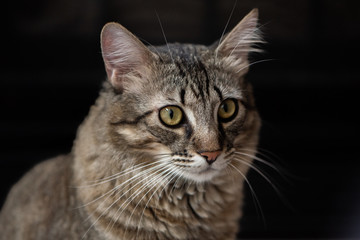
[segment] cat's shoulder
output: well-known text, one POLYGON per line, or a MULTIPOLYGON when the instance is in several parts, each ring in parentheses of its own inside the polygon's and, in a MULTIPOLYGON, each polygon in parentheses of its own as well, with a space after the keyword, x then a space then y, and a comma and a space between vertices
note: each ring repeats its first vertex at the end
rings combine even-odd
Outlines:
POLYGON ((10 233, 11 229, 24 233, 31 225, 45 226, 47 220, 54 220, 61 209, 67 209, 71 202, 70 198, 72 189, 71 190, 72 168, 71 163, 72 155, 63 155, 45 161, 40 163, 35 166, 12 187, 8 196, 0 213, 0 223, 6 229, 0 229, 5 233, 10 233), (25 219, 31 219, 30 223, 25 219))
POLYGON ((17 196, 16 200, 24 200, 28 201, 36 197, 41 197, 35 195, 40 195, 45 198, 47 194, 50 195, 50 191, 47 190, 52 190, 59 189, 65 182, 69 181, 68 177, 72 174, 72 168, 71 163, 72 155, 60 155, 60 156, 46 160, 37 164, 28 172, 14 185, 9 194, 8 198, 11 198, 17 196))

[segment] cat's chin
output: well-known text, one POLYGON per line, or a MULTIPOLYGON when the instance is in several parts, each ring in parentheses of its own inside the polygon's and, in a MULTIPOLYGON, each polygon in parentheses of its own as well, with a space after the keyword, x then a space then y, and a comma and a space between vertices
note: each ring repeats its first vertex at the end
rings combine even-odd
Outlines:
POLYGON ((188 172, 182 175, 187 179, 198 183, 210 182, 208 181, 210 181, 220 174, 220 170, 209 167, 207 168, 202 170, 198 172, 188 172))

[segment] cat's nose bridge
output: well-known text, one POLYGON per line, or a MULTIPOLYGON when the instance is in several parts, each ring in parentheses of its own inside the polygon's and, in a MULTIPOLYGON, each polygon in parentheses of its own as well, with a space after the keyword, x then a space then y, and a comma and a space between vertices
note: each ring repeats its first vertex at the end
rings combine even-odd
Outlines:
POLYGON ((199 152, 210 152, 217 151, 221 149, 221 145, 219 137, 219 134, 216 127, 215 126, 211 127, 210 126, 204 127, 206 126, 202 126, 197 129, 197 133, 195 138, 195 142, 196 148, 199 152))

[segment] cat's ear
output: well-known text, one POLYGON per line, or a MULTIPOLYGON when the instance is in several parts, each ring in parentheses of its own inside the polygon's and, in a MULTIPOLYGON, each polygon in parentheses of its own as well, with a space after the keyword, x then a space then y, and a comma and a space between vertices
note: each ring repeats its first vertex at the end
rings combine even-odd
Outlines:
POLYGON ((220 40, 219 44, 215 51, 217 57, 225 58, 232 65, 240 64, 246 62, 247 62, 249 52, 260 51, 253 46, 263 42, 260 35, 257 27, 258 17, 258 9, 253 9, 250 13, 243 18, 233 29, 231 32, 226 35, 224 39, 220 40))
POLYGON ((103 59, 104 61, 108 79, 112 85, 117 91, 122 92, 126 86, 133 85, 138 85, 140 80, 150 74, 149 65, 150 67, 153 56, 152 54, 140 40, 118 23, 108 23, 103 28, 101 34, 101 46, 103 59))

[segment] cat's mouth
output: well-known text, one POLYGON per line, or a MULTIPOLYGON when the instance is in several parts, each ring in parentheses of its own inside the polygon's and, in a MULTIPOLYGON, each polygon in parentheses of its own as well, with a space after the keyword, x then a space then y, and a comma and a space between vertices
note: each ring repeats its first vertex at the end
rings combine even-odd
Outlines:
POLYGON ((183 175, 193 181, 202 182, 210 181, 211 180, 218 175, 219 175, 222 170, 227 166, 224 165, 226 165, 222 160, 218 161, 217 161, 213 164, 209 164, 204 160, 206 159, 201 159, 201 164, 196 167, 192 168, 188 168, 186 172, 188 172, 187 173, 183 175))
POLYGON ((208 165, 205 169, 199 170, 201 171, 197 173, 201 174, 206 174, 212 172, 217 172, 218 170, 213 168, 211 165, 209 167, 208 165))

